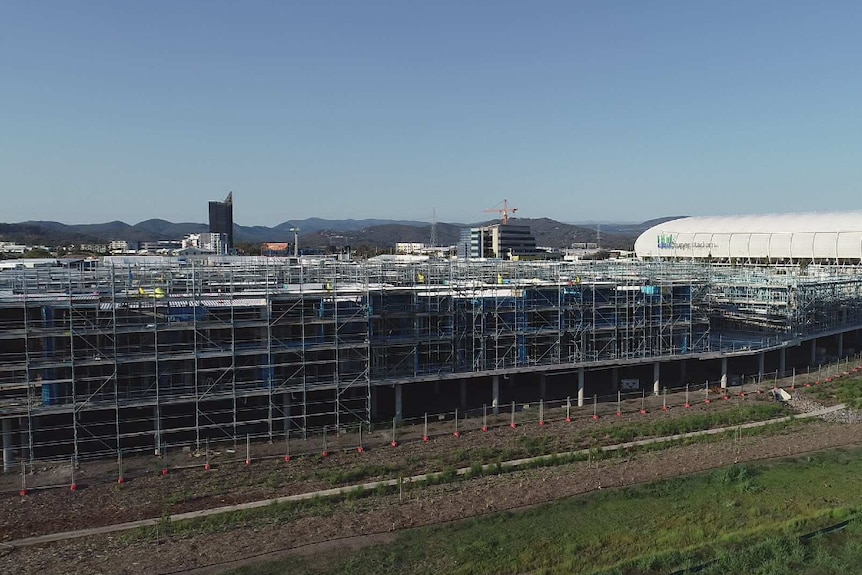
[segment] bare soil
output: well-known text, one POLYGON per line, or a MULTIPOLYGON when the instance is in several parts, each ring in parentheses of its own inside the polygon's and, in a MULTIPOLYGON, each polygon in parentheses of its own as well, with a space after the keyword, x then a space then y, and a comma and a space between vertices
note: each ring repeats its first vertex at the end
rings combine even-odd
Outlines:
MULTIPOLYGON (((734 397, 727 401, 716 400, 710 404, 697 403, 687 410, 679 406, 662 412, 660 403, 645 414, 639 413, 640 401, 624 410, 622 416, 604 415, 597 421, 592 420, 592 409, 584 408, 567 424, 562 413, 549 414, 546 426, 539 426, 536 418, 510 429, 507 415, 489 419, 489 431, 481 432, 482 420, 461 422, 462 436, 454 438, 452 421, 429 425, 430 442, 423 442, 424 426, 418 425, 397 429, 398 447, 390 447, 391 429, 364 436, 365 453, 356 452, 357 437, 333 437, 327 441, 328 457, 322 458, 323 441, 319 438, 293 442, 293 453, 300 449, 309 456, 293 456, 290 462, 285 462, 283 445, 253 444, 251 465, 245 465, 245 445, 232 454, 230 449, 211 450, 211 470, 204 470, 204 458, 191 451, 184 453, 178 450, 167 458, 146 457, 128 458, 124 463, 126 484, 117 484, 117 463, 110 461, 92 461, 81 464, 74 474, 77 491, 70 491, 72 476, 70 463, 36 465, 27 473, 28 496, 20 497, 21 475, 9 474, 0 476, 0 542, 51 533, 101 526, 313 491, 331 487, 468 466, 475 462, 488 463, 488 454, 499 453, 505 460, 531 455, 526 446, 540 443, 546 447, 545 452, 563 452, 609 443, 592 439, 593 432, 627 423, 676 418, 692 414, 730 410, 743 403, 764 400, 764 396, 734 397), (365 471, 366 477, 350 480, 348 471, 365 471)), ((529 418, 519 414, 520 422, 529 418)))
MULTIPOLYGON (((350 438, 331 439, 326 446, 333 451, 328 457, 310 456, 284 461, 282 446, 255 446, 251 466, 234 453, 211 454, 212 470, 205 471, 200 457, 178 451, 168 461, 169 475, 160 475, 165 458, 127 461, 129 482, 116 485, 116 467, 110 462, 90 462, 76 472, 77 492, 67 488, 39 489, 24 497, 17 495, 18 477, 5 475, 0 482, 0 573, 136 573, 161 574, 203 569, 200 573, 218 573, 264 554, 297 552, 309 545, 362 545, 383 540, 399 529, 435 524, 547 502, 600 489, 618 487, 707 470, 739 461, 791 456, 824 449, 862 444, 862 424, 847 425, 819 422, 775 435, 742 437, 741 442, 697 443, 601 461, 598 465, 585 462, 479 478, 404 492, 403 500, 395 493, 333 503, 333 515, 303 516, 290 523, 188 538, 168 537, 156 542, 114 534, 4 551, 1 542, 35 535, 98 526, 333 487, 332 475, 363 466, 409 470, 409 474, 441 470, 441 466, 485 450, 520 449, 526 441, 551 441, 555 452, 592 446, 586 431, 627 422, 676 417, 693 412, 732 409, 742 401, 757 401, 761 396, 735 397, 730 400, 695 404, 688 410, 678 406, 665 412, 653 403, 645 415, 629 408, 621 418, 603 415, 597 423, 581 409, 569 424, 556 412, 545 427, 533 422, 509 429, 505 415, 493 420, 488 432, 479 431, 477 422, 468 423, 460 439, 451 435, 451 421, 431 425, 432 440, 424 444, 422 425, 398 430, 399 447, 389 447, 390 431, 380 431, 363 441, 370 448, 364 453, 356 453, 350 438)), ((35 468, 31 484, 57 485, 69 471, 61 466, 35 468)), ((312 454, 323 448, 310 441, 302 448, 312 454)))

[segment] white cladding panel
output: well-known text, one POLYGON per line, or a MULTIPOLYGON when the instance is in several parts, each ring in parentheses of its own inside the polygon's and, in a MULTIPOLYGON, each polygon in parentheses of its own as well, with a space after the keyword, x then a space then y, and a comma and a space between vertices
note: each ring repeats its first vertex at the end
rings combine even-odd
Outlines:
POLYGON ((814 253, 816 257, 826 259, 834 259, 836 256, 836 244, 837 234, 827 232, 825 233, 814 233, 814 253))
POLYGON ((730 249, 731 234, 727 233, 713 233, 710 238, 709 243, 712 256, 718 258, 725 258, 730 257, 731 250, 730 249))
POLYGON ((766 258, 770 257, 770 252, 779 246, 774 245, 780 241, 779 235, 767 234, 750 234, 748 237, 748 245, 737 250, 733 253, 745 253, 746 248, 750 258, 766 258))
POLYGON ((748 253, 751 239, 751 234, 747 233, 737 233, 730 236, 729 249, 729 254, 748 253))
POLYGON ((837 259, 862 260, 862 212, 763 215, 702 217, 683 218, 662 223, 645 231, 635 242, 637 257, 649 257, 739 259, 760 259, 783 260, 811 259, 824 261, 837 259))
POLYGON ((850 232, 843 232, 838 234, 837 247, 838 258, 843 259, 849 259, 856 258, 860 252, 860 247, 862 247, 862 234, 850 232))
POLYGON ((799 233, 793 234, 791 245, 791 252, 795 258, 812 259, 814 256, 814 241, 815 233, 801 232, 799 233))
POLYGON ((792 251, 792 238, 795 236, 790 232, 786 233, 757 234, 758 237, 768 236, 768 247, 765 254, 761 255, 756 255, 752 253, 751 258, 762 258, 785 259, 789 258, 792 251))

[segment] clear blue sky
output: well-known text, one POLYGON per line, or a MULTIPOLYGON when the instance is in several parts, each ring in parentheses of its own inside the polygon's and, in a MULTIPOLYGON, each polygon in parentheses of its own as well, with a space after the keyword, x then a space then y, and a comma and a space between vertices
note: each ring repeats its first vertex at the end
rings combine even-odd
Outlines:
POLYGON ((313 216, 329 218, 395 218, 448 221, 477 221, 491 216, 481 212, 507 198, 526 217, 551 217, 564 221, 639 221, 661 216, 859 208, 862 173, 862 2, 726 1, 403 1, 46 1, 0 1, 0 222, 49 219, 70 223, 161 219, 206 222, 206 202, 234 191, 236 223, 262 226, 313 216))

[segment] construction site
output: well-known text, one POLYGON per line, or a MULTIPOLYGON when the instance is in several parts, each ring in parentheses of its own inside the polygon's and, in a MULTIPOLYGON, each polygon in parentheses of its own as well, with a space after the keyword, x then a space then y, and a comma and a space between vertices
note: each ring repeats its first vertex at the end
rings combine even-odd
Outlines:
POLYGON ((782 374, 850 351, 862 322, 862 270, 847 266, 771 267, 710 265, 706 263, 615 261, 571 263, 452 260, 343 262, 329 259, 222 257, 189 261, 153 258, 107 259, 0 270, 0 413, 5 471, 24 461, 111 457, 121 453, 156 453, 179 446, 200 449, 201 442, 302 437, 328 429, 336 433, 428 412, 487 406, 495 412, 511 401, 571 398, 575 405, 621 390, 658 394, 659 386, 678 389, 713 375, 724 387, 738 373, 770 367, 782 374))

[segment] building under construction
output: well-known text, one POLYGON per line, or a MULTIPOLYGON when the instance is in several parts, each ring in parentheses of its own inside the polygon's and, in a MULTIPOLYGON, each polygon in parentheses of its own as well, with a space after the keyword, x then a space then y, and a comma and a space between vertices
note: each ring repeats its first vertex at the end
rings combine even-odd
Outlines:
POLYGON ((110 454, 253 435, 272 438, 322 429, 345 429, 380 417, 402 416, 402 392, 445 405, 469 404, 467 388, 481 385, 484 402, 500 403, 499 376, 577 373, 577 398, 617 386, 615 379, 589 378, 591 371, 620 365, 658 367, 659 363, 722 355, 719 333, 777 333, 784 344, 862 325, 862 272, 857 268, 794 268, 718 267, 700 263, 589 262, 585 263, 431 260, 408 263, 229 257, 195 261, 164 258, 106 258, 99 262, 69 261, 34 267, 14 267, 0 271, 0 416, 6 469, 14 460, 110 454), (434 383, 455 381, 462 387, 461 400, 440 396, 434 383))

